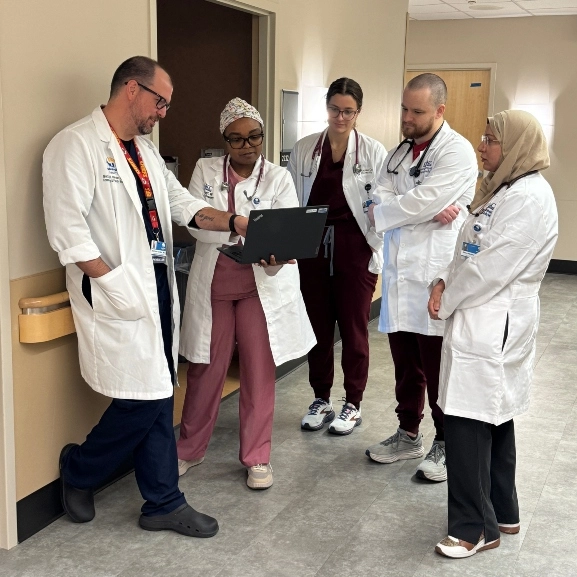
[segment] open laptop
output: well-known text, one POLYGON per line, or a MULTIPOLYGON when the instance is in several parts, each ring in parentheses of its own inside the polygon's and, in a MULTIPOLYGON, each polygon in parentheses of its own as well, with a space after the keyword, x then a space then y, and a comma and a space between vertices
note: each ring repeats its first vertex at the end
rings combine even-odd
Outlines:
POLYGON ((287 261, 291 259, 313 258, 317 256, 321 242, 328 211, 328 206, 307 206, 302 207, 256 210, 252 210, 249 215, 249 221, 244 245, 239 244, 226 247, 219 247, 217 249, 240 264, 259 263, 262 259, 269 263, 270 255, 274 255, 277 261, 287 261))

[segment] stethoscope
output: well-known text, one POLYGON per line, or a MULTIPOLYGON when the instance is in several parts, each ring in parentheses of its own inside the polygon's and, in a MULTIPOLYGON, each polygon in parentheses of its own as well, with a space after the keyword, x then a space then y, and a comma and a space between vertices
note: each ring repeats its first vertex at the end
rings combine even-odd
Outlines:
MULTIPOLYGON (((387 173, 398 175, 398 169, 401 165, 407 156, 412 150, 414 146, 414 140, 408 139, 404 139, 397 147, 387 162, 387 173), (405 144, 409 145, 405 153, 395 167, 391 169, 390 166, 392 160, 398 152, 405 144)), ((444 124, 444 121, 432 137, 421 155, 417 164, 409 169, 409 176, 418 178, 421 173, 421 167, 430 148, 434 140, 441 130, 444 124)))
MULTIPOLYGON (((521 179, 530 175, 538 173, 538 171, 534 170, 521 175, 511 181, 506 183, 502 183, 493 193, 490 199, 475 212, 470 212, 470 214, 477 218, 484 212, 486 208, 492 200, 504 187, 509 188, 516 182, 521 179)), ((478 239, 480 241, 483 237, 484 224, 478 220, 474 222, 472 227, 474 234, 478 239)), ((470 211, 470 205, 467 205, 467 209, 470 211)))
MULTIPOLYGON (((252 201, 257 206, 260 202, 257 196, 255 199, 256 192, 264 174, 265 157, 262 153, 260 159, 261 163, 257 180, 253 193, 249 196, 245 189, 243 192, 248 201, 252 201)), ((220 186, 221 191, 229 191, 228 172, 228 163, 229 155, 227 154, 224 159, 223 165, 222 182, 220 186)))
MULTIPOLYGON (((324 130, 321 134, 316 144, 312 154, 309 172, 308 171, 308 175, 304 174, 304 169, 302 173, 301 171, 301 176, 309 178, 311 177, 315 163, 315 162, 320 156, 322 152, 322 144, 326 134, 327 130, 324 130)), ((355 127, 354 131, 355 135, 355 163, 353 166, 353 172, 355 176, 359 176, 362 172, 362 168, 359 162, 359 137, 358 132, 355 127)))

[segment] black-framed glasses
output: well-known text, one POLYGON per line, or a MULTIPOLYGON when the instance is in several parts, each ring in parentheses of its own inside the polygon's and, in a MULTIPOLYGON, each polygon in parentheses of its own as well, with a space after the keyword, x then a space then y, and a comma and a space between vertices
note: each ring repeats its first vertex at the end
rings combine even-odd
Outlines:
POLYGON ((260 145, 263 141, 264 137, 264 133, 259 133, 261 134, 251 135, 247 138, 241 137, 234 137, 230 138, 223 135, 224 140, 234 149, 240 149, 244 147, 247 141, 250 147, 255 147, 260 145))
MULTIPOLYGON (((161 110, 165 108, 167 112, 170 109, 171 103, 167 102, 165 98, 156 92, 146 86, 135 80, 138 86, 157 97, 156 109, 161 110)), ((128 84, 128 80, 124 85, 128 84)))
POLYGON ((355 117, 359 110, 348 109, 342 110, 336 107, 332 106, 327 106, 327 110, 330 117, 338 118, 341 114, 344 120, 351 120, 355 117))

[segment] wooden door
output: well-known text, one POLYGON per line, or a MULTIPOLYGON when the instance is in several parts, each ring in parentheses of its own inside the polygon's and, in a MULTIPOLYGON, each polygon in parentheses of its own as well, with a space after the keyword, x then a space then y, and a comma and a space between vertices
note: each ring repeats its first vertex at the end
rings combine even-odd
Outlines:
MULTIPOLYGON (((425 72, 436 74, 445 81, 448 91, 448 96, 445 114, 445 118, 451 127, 468 139, 476 150, 480 142, 480 138, 485 130, 488 113, 490 74, 490 70, 486 69, 482 70, 411 70, 405 72, 405 84, 414 77, 425 72)), ((483 170, 479 155, 477 152, 478 167, 481 174, 483 170)))

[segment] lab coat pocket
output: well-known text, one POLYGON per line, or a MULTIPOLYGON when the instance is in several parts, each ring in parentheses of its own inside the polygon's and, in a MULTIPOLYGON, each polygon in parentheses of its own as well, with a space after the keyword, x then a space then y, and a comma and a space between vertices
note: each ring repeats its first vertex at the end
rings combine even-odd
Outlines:
POLYGON ((497 360, 502 359, 503 343, 508 312, 508 303, 494 301, 477 307, 455 310, 452 337, 452 345, 454 350, 465 355, 484 359, 497 360))
POLYGON ((143 304, 137 297, 121 264, 119 266, 102 276, 97 278, 91 278, 92 300, 93 307, 95 314, 114 319, 133 321, 143 318, 145 315, 145 310, 143 304))
POLYGON ((453 256, 458 235, 458 231, 452 230, 434 230, 428 243, 427 279, 429 283, 436 278, 438 272, 446 268, 450 263, 453 256))

